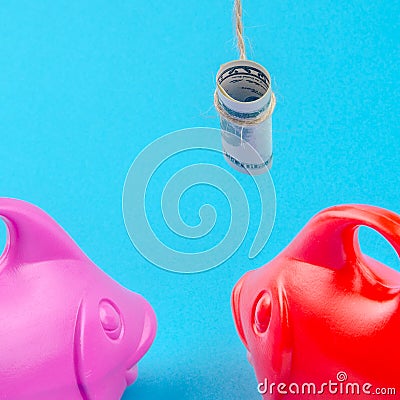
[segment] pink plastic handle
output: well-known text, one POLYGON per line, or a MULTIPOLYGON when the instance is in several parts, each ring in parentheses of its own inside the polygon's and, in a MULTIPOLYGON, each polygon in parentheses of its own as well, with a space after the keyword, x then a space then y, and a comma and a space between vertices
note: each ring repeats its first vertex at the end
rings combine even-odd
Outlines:
POLYGON ((72 259, 76 260, 87 261, 88 259, 72 239, 50 216, 37 207, 29 203, 20 200, 8 198, 0 198, 0 217, 5 221, 7 228, 7 240, 4 252, 0 258, 0 271, 5 270, 8 265, 15 266, 22 264, 60 259, 72 259))

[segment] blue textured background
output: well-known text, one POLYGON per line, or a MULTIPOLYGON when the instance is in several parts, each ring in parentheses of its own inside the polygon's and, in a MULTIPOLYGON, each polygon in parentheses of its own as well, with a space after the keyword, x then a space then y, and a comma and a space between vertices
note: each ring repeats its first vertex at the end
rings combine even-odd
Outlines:
MULTIPOLYGON (((232 286, 246 270, 260 266, 276 255, 293 237, 313 214, 325 207, 339 203, 360 202, 382 206, 399 212, 399 144, 399 2, 357 0, 337 1, 278 1, 244 0, 246 34, 250 39, 249 56, 267 67, 272 76, 278 102, 274 118, 274 164, 272 172, 277 194, 277 216, 274 230, 266 249, 254 260, 247 260, 248 242, 225 264, 210 272, 189 276, 169 273, 152 266, 138 254, 130 242, 123 223, 121 208, 122 189, 126 173, 132 161, 145 145, 162 135, 178 129, 196 126, 219 127, 213 106, 214 75, 221 64, 236 57, 231 24, 231 1, 214 0, 153 2, 137 1, 36 1, 2 0, 0 8, 0 128, 2 142, 0 148, 0 194, 32 201, 51 214, 71 235, 94 261, 118 281, 148 298, 158 314, 159 332, 153 347, 141 363, 139 381, 124 394, 124 400, 133 399, 258 399, 255 379, 231 320, 229 299, 232 286)), ((398 269, 398 260, 389 246, 370 232, 363 231, 363 247, 370 253, 398 269)), ((226 200, 215 195, 221 217, 225 218, 226 200)), ((197 210, 185 209, 184 213, 197 215, 197 210)))

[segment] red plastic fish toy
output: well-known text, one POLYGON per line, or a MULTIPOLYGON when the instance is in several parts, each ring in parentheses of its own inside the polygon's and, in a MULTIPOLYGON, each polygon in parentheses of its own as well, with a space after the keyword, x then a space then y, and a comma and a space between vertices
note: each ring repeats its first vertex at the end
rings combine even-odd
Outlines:
POLYGON ((266 399, 370 399, 374 397, 400 399, 400 273, 365 255, 361 252, 358 240, 358 228, 363 225, 373 228, 386 238, 400 256, 400 216, 387 210, 365 205, 346 205, 330 208, 316 215, 282 253, 262 268, 246 273, 234 288, 232 299, 233 315, 238 332, 248 351, 248 357, 256 372, 259 392, 266 399))

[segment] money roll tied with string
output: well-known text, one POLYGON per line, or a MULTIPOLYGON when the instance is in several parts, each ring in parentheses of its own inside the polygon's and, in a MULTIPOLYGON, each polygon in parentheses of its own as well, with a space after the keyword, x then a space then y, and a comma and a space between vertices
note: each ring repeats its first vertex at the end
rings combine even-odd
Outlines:
POLYGON ((242 10, 241 0, 235 0, 235 21, 238 46, 240 53, 240 59, 222 65, 217 75, 215 96, 214 100, 215 106, 220 116, 220 122, 223 150, 227 162, 238 171, 254 175, 263 173, 271 169, 273 156, 272 145, 272 116, 276 102, 271 86, 271 79, 267 70, 261 65, 255 62, 247 60, 243 35, 242 10))

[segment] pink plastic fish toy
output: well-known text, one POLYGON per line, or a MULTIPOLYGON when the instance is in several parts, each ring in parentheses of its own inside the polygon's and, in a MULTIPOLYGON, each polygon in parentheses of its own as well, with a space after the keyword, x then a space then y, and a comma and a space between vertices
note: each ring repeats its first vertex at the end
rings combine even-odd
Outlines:
POLYGON ((156 330, 156 319, 152 308, 144 298, 120 286, 94 264, 59 225, 39 208, 20 200, 0 198, 0 215, 6 223, 8 230, 8 238, 4 253, 0 259, 0 400, 109 400, 120 399, 126 387, 134 382, 137 376, 137 364, 152 344, 156 330))

